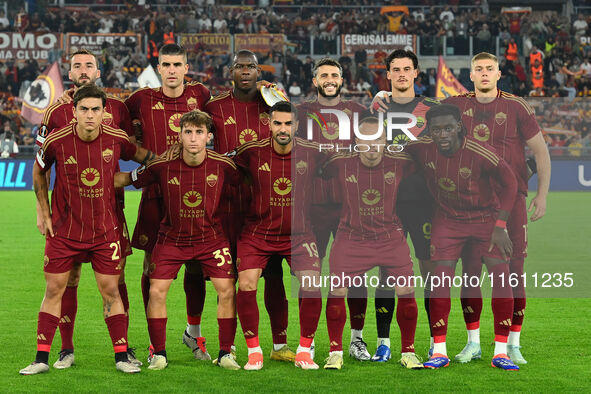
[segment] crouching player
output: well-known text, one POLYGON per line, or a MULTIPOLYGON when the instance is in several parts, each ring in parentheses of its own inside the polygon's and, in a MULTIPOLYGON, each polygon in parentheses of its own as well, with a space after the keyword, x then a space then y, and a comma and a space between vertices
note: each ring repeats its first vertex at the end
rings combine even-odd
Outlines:
POLYGON ((507 344, 513 308, 512 291, 508 283, 509 271, 508 259, 512 253, 512 245, 506 230, 506 223, 517 192, 517 182, 514 174, 506 162, 494 153, 493 148, 467 136, 461 120, 460 110, 454 105, 444 104, 430 109, 426 115, 430 138, 421 138, 408 144, 405 149, 422 167, 429 188, 437 204, 432 226, 431 255, 435 268, 429 285, 432 290, 430 304, 430 322, 434 337, 433 356, 423 365, 427 368, 441 368, 449 365, 446 344, 448 317, 451 309, 450 290, 456 264, 462 250, 466 245, 479 252, 482 262, 486 265, 491 278, 495 341, 495 348, 491 366, 508 370, 520 369, 507 357, 507 344), (503 186, 497 198, 492 187, 494 178, 503 186))
MULTIPOLYGON (((309 284, 319 284, 320 261, 316 244, 311 232, 309 219, 302 220, 306 210, 305 203, 310 200, 309 196, 294 196, 294 185, 301 185, 306 190, 311 190, 304 185, 311 185, 321 155, 317 144, 294 137, 297 126, 295 107, 287 102, 279 102, 269 109, 271 137, 260 141, 247 142, 236 149, 234 159, 237 165, 243 168, 252 180, 253 201, 237 244, 237 262, 239 289, 237 296, 237 309, 248 348, 248 361, 244 370, 260 370, 263 366, 263 355, 258 336, 259 314, 256 296, 258 281, 264 268, 274 259, 285 259, 302 284, 304 277, 308 278, 308 285, 301 288, 300 319, 300 342, 294 364, 303 369, 318 369, 310 354, 311 348, 321 311, 321 297, 319 288, 309 284)), ((268 277, 267 280, 282 280, 282 278, 268 277)))
POLYGON ((321 171, 324 177, 335 177, 339 183, 343 202, 340 221, 330 256, 330 271, 335 284, 341 279, 340 286, 331 290, 327 303, 326 314, 330 343, 330 352, 324 369, 341 369, 343 365, 342 346, 342 336, 346 318, 344 298, 348 288, 355 284, 355 279, 375 267, 380 267, 394 283, 398 301, 396 314, 401 333, 401 364, 407 368, 418 369, 424 367, 413 351, 418 312, 414 294, 412 262, 408 245, 399 219, 396 215, 396 200, 398 186, 405 174, 413 172, 413 162, 407 154, 385 152, 386 138, 384 133, 377 139, 372 138, 378 130, 379 122, 377 118, 367 117, 360 122, 359 130, 364 136, 364 140, 356 138, 356 145, 369 147, 359 149, 362 153, 334 155, 321 171))
POLYGON ((153 184, 159 185, 163 196, 165 217, 161 223, 150 269, 150 290, 147 311, 148 329, 151 342, 154 347, 154 355, 150 361, 149 369, 160 370, 167 366, 166 341, 166 325, 167 321, 166 298, 172 282, 183 264, 200 264, 204 274, 210 277, 218 295, 218 316, 220 348, 218 362, 221 367, 234 370, 240 368, 231 354, 237 323, 235 315, 235 280, 229 245, 218 220, 214 218, 224 183, 239 183, 240 175, 231 159, 205 148, 212 137, 211 129, 212 121, 206 113, 197 110, 184 114, 180 119, 180 135, 181 151, 170 159, 159 159, 130 173, 117 173, 116 186, 133 185, 138 188, 153 184))
POLYGON ((91 261, 98 287, 103 299, 104 317, 113 345, 117 370, 127 373, 140 373, 140 368, 129 361, 127 350, 127 320, 118 288, 118 281, 123 267, 118 218, 116 210, 114 179, 119 159, 144 162, 154 157, 153 153, 135 146, 124 131, 101 124, 107 98, 105 93, 94 84, 87 84, 77 89, 73 99, 76 122, 54 131, 47 137, 37 155, 37 160, 33 170, 34 187, 42 218, 46 239, 44 266, 46 285, 45 295, 39 312, 37 334, 37 354, 34 362, 19 372, 25 376, 49 371, 48 359, 51 346, 60 317, 62 298, 67 285, 69 276, 74 264, 91 261), (48 199, 48 184, 45 173, 55 164, 56 177, 50 210, 48 199))

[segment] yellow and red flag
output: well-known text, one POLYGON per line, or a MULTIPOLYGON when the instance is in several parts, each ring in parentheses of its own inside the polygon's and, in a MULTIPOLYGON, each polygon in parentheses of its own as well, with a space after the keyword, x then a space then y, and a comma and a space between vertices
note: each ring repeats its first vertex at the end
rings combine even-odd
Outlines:
POLYGON ((468 91, 455 77, 451 71, 447 66, 442 56, 439 56, 435 97, 439 99, 440 98, 444 98, 452 96, 456 96, 468 92, 468 91))

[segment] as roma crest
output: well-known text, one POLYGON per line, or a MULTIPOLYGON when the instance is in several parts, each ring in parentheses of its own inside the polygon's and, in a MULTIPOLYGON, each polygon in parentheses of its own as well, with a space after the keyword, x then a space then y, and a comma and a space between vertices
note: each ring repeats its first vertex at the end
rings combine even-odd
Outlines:
POLYGON ((307 170, 308 166, 307 162, 303 161, 300 161, 296 163, 296 170, 298 174, 303 175, 307 170))
POLYGON ((112 160, 113 156, 113 150, 107 148, 102 152, 102 156, 106 163, 108 163, 112 160))
POLYGON ((103 116, 102 123, 108 126, 111 126, 113 122, 113 115, 105 111, 103 114, 103 116))
POLYGON ((197 99, 194 97, 189 97, 187 101, 187 106, 190 111, 196 110, 197 108, 197 99))
POLYGON ((207 176, 206 181, 208 185, 208 186, 213 187, 215 186, 218 180, 218 176, 214 174, 211 174, 207 176))
POLYGON ((495 115, 495 120, 498 125, 502 125, 506 120, 508 115, 503 112, 500 112, 495 115))
POLYGON ((260 122, 264 125, 268 125, 269 123, 270 117, 268 113, 264 112, 260 114, 259 117, 260 122))
POLYGON ((395 181, 395 173, 391 171, 384 173, 384 179, 387 184, 392 185, 395 181))
POLYGON ((471 169, 470 169, 466 167, 463 167, 459 169, 459 173, 462 178, 466 179, 470 177, 472 173, 471 169))

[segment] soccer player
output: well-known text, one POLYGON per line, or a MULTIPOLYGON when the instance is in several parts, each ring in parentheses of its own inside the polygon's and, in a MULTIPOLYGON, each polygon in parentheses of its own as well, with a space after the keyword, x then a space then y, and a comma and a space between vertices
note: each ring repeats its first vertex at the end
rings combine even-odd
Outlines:
MULTIPOLYGON (((77 292, 81 269, 81 263, 75 263, 70 273, 70 277, 62 301, 62 309, 59 322, 59 330, 62 342, 59 358, 54 364, 54 368, 60 369, 69 368, 74 362, 74 350, 73 339, 74 325, 77 312, 77 292)), ((82 49, 73 53, 70 58, 70 66, 69 77, 75 86, 73 93, 82 86, 94 83, 100 76, 96 56, 87 50, 82 49)), ((126 257, 132 253, 125 217, 123 212, 124 204, 123 189, 116 189, 117 202, 116 211, 119 222, 118 230, 120 234, 121 254, 121 264, 123 268, 119 280, 119 291, 124 307, 127 327, 129 323, 129 302, 124 273, 126 257)), ((46 138, 52 130, 59 129, 74 121, 74 106, 72 102, 65 103, 57 102, 46 109, 36 140, 37 145, 41 147, 46 138)), ((124 130, 133 142, 135 141, 129 112, 122 100, 108 95, 105 107, 102 123, 113 128, 124 130)), ((44 223, 39 204, 37 204, 37 226, 41 234, 45 233, 44 223)), ((143 364, 136 359, 133 348, 128 348, 129 359, 139 366, 143 364)), ((51 169, 47 169, 46 174, 47 178, 50 178, 51 169)))
MULTIPOLYGON (((124 101, 130 112, 132 121, 138 128, 137 137, 143 146, 160 155, 177 142, 180 129, 180 119, 184 113, 197 109, 203 109, 210 96, 209 90, 200 83, 183 83, 188 69, 186 50, 175 44, 166 44, 160 48, 158 70, 162 78, 162 87, 157 89, 145 88, 135 92, 124 101)), ((149 268, 152 261, 151 254, 157 240, 159 224, 164 216, 162 208, 162 195, 158 185, 154 184, 143 188, 137 221, 132 240, 132 247, 145 250, 144 271, 142 277, 142 291, 145 309, 147 308, 149 293, 149 268)), ((183 334, 183 341, 192 351, 196 359, 207 360, 211 359, 206 349, 205 339, 202 335, 200 323, 205 297, 205 282, 198 265, 187 265, 185 272, 184 283, 187 311, 187 328, 183 334)))
MULTIPOLYGON (((257 81, 261 74, 256 55, 249 50, 240 50, 233 56, 230 70, 234 85, 233 89, 214 97, 206 104, 205 109, 213 118, 214 140, 214 150, 222 154, 232 151, 248 141, 261 141, 270 138, 270 123, 268 111, 269 107, 259 92, 259 86, 269 84, 265 81, 257 81)), ((296 354, 287 346, 288 306, 283 280, 282 259, 275 259, 267 265, 263 273, 265 279, 264 296, 265 306, 270 318, 273 346, 270 357, 274 360, 294 362, 296 354)), ((225 188, 220 205, 219 214, 225 232, 230 242, 233 255, 236 258, 236 243, 241 231, 251 196, 250 188, 245 185, 233 186, 229 185, 225 188)))
MULTIPOLYGON (((427 277, 432 270, 430 256, 431 219, 434 208, 434 201, 421 174, 414 173, 401 180, 398 190, 396 212, 402 224, 405 234, 410 234, 423 279, 427 277)), ((386 107, 386 111, 411 114, 416 117, 416 125, 408 130, 416 137, 424 135, 427 129, 425 114, 432 107, 440 102, 424 97, 416 97, 414 86, 414 81, 418 75, 419 69, 417 56, 410 50, 397 49, 384 59, 387 70, 387 77, 391 82, 390 100, 386 107)), ((371 361, 383 362, 388 361, 391 355, 390 346, 390 326, 393 316, 395 304, 394 292, 386 287, 377 287, 375 297, 376 322, 378 334, 377 350, 371 361)), ((401 144, 409 141, 409 137, 398 129, 393 136, 393 142, 401 144)), ((428 318, 429 312, 429 286, 424 287, 424 303, 428 318)), ((408 123, 408 118, 399 119, 393 118, 392 122, 403 124, 408 123)), ((431 334, 431 348, 433 344, 433 338, 431 334)))
POLYGON ((495 348, 491 366, 508 370, 520 369, 507 356, 507 339, 510 327, 513 304, 508 278, 509 270, 507 259, 512 253, 512 246, 505 227, 517 192, 517 181, 510 167, 503 159, 496 155, 490 146, 478 142, 467 134, 462 123, 460 110, 455 105, 443 104, 432 108, 425 114, 431 137, 409 142, 405 149, 421 166, 429 188, 437 204, 432 224, 431 257, 435 267, 431 277, 430 322, 434 338, 433 356, 423 366, 434 369, 449 366, 446 345, 446 338, 449 312, 451 307, 450 292, 451 283, 455 273, 455 266, 463 248, 468 245, 481 257, 481 262, 485 264, 491 277, 492 297, 492 308, 494 320, 495 348), (493 179, 502 186, 496 196, 492 183, 493 179))
POLYGON ((116 368, 125 373, 140 373, 140 368, 129 361, 127 351, 127 327, 124 309, 118 289, 118 280, 122 269, 120 235, 118 228, 120 223, 115 210, 114 176, 119 158, 144 162, 156 156, 152 153, 131 143, 125 132, 102 124, 106 94, 92 83, 77 89, 74 96, 75 122, 53 132, 47 137, 37 155, 37 160, 33 171, 34 187, 42 215, 46 238, 44 268, 47 285, 38 319, 37 352, 36 361, 19 372, 25 375, 47 372, 50 347, 59 321, 62 299, 73 264, 77 262, 91 261, 98 287, 103 299, 103 311, 115 353, 116 368), (56 167, 56 178, 50 210, 48 198, 48 185, 45 173, 54 163, 56 167))
MULTIPOLYGON (((307 180, 314 176, 319 154, 318 146, 301 139, 294 139, 297 122, 294 106, 287 102, 279 102, 269 109, 271 136, 263 140, 247 142, 236 149, 233 160, 252 178, 253 191, 252 202, 237 244, 237 261, 239 288, 237 296, 237 310, 248 348, 248 361, 244 370, 260 370, 263 366, 263 355, 258 336, 259 316, 256 295, 258 281, 264 269, 272 259, 287 259, 292 271, 303 284, 303 276, 319 278, 320 265, 316 244, 305 220, 301 219, 304 206, 307 200, 305 194, 296 199, 293 193, 293 186, 297 184, 307 185, 307 180), (292 164, 295 160, 296 173, 292 173, 292 164), (292 219, 292 210, 297 214, 292 219)), ((295 365, 304 369, 318 369, 311 357, 310 349, 321 311, 320 289, 309 285, 301 288, 302 300, 300 306, 300 344, 295 360, 295 365)))
MULTIPOLYGON (((305 139, 310 131, 313 141, 322 144, 339 144, 339 126, 337 116, 333 114, 320 112, 324 110, 339 110, 344 112, 352 121, 354 112, 360 114, 366 110, 363 106, 353 101, 342 99, 340 95, 343 84, 343 70, 339 62, 330 58, 323 58, 316 62, 313 69, 313 77, 312 81, 317 90, 316 99, 304 102, 298 106, 299 120, 299 135, 305 139)), ((320 260, 324 258, 331 234, 335 236, 339 221, 341 205, 339 193, 334 182, 318 178, 315 183, 311 212, 313 231, 319 246, 320 260)), ((367 287, 355 287, 348 290, 347 300, 350 316, 351 333, 349 351, 349 355, 360 361, 368 361, 371 356, 367 350, 367 345, 363 339, 363 330, 367 305, 367 287)))
POLYGON ((166 350, 166 325, 167 321, 166 296, 182 264, 200 264, 203 271, 211 280, 218 294, 218 319, 220 348, 217 365, 234 370, 241 368, 230 354, 237 326, 235 304, 234 272, 228 242, 215 215, 220 199, 223 185, 228 182, 237 183, 241 179, 233 160, 205 148, 211 139, 211 118, 204 112, 196 110, 184 114, 180 120, 180 134, 181 152, 170 160, 164 159, 155 160, 145 168, 141 167, 130 173, 118 173, 115 178, 118 185, 125 186, 132 183, 137 188, 157 184, 162 192, 165 216, 160 225, 158 240, 152 254, 152 264, 150 268, 150 294, 147 311, 148 330, 155 355, 151 358, 149 369, 162 370, 168 365, 166 350))
POLYGON ((343 365, 342 344, 342 335, 346 317, 344 298, 348 287, 372 268, 378 267, 396 283, 389 284, 398 296, 397 320, 401 330, 401 365, 414 369, 423 368, 414 351, 414 340, 418 311, 414 295, 412 262, 408 245, 396 212, 397 189, 404 176, 413 171, 412 159, 404 153, 386 153, 386 133, 375 139, 367 137, 376 134, 379 126, 379 119, 367 116, 361 122, 359 130, 363 137, 356 136, 355 143, 361 153, 334 155, 323 169, 323 176, 335 178, 341 191, 343 203, 340 220, 329 258, 331 276, 341 281, 340 285, 332 288, 327 302, 326 313, 330 344, 330 352, 324 369, 341 369, 343 365))
MULTIPOLYGON (((458 106, 462 114, 462 120, 470 135, 479 141, 488 143, 496 149, 498 155, 508 163, 517 177, 518 192, 506 227, 514 249, 509 265, 511 274, 518 281, 513 290, 514 305, 511 330, 508 342, 508 354, 515 363, 522 364, 527 363, 520 351, 520 334, 524 318, 526 299, 524 284, 522 280, 527 247, 527 215, 526 200, 528 188, 528 168, 525 158, 525 149, 526 145, 533 153, 538 171, 538 187, 536 196, 530 202, 529 211, 534 211, 531 217, 532 222, 544 217, 550 180, 551 166, 548 150, 533 110, 523 99, 498 89, 497 85, 500 75, 497 58, 491 54, 484 52, 472 57, 470 78, 474 82, 475 90, 462 96, 449 98, 445 101, 458 106)), ((482 296, 479 288, 463 287, 462 292, 462 306, 468 334, 468 344, 456 357, 456 361, 467 362, 480 356, 479 320, 482 307, 482 296)), ((477 269, 467 273, 471 276, 480 276, 481 267, 476 264, 464 264, 463 267, 477 269)), ((469 251, 462 254, 462 260, 473 260, 479 258, 469 251)))

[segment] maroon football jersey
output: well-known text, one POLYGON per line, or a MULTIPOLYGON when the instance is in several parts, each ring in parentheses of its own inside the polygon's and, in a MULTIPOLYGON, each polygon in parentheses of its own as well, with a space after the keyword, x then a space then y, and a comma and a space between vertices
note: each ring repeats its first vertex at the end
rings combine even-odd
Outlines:
POLYGON ((318 173, 320 169, 330 156, 325 152, 321 152, 317 143, 295 137, 292 152, 291 165, 293 189, 292 190, 292 234, 307 234, 311 232, 311 225, 309 212, 314 190, 314 185, 318 178, 318 173))
POLYGON ((224 236, 219 220, 214 218, 220 199, 223 183, 236 184, 240 178, 236 165, 228 158, 210 150, 206 150, 206 159, 200 165, 193 167, 188 165, 183 161, 182 156, 177 156, 171 160, 159 159, 152 162, 146 168, 142 167, 132 172, 133 185, 138 188, 157 183, 162 191, 164 206, 165 216, 160 225, 158 242, 170 243, 176 246, 190 246, 196 242, 204 243, 224 236))
POLYGON ((396 214, 396 204, 398 187, 401 180, 415 170, 411 157, 404 153, 385 153, 381 162, 376 167, 368 167, 361 162, 358 152, 351 154, 336 154, 326 164, 322 172, 324 177, 335 178, 341 191, 343 204, 338 230, 338 236, 353 240, 374 240, 398 238, 400 234, 395 234, 402 226, 396 214))
POLYGON ((126 99, 125 103, 129 110, 133 122, 140 121, 142 131, 142 146, 147 149, 157 154, 162 154, 171 146, 179 142, 180 120, 183 114, 196 109, 203 110, 205 103, 210 99, 210 91, 200 83, 193 82, 184 85, 184 89, 181 96, 174 98, 166 96, 161 89, 144 88, 136 91, 126 99))
POLYGON ((487 221, 498 209, 511 211, 517 190, 517 181, 512 171, 506 162, 495 153, 493 148, 488 145, 482 144, 470 137, 465 137, 460 148, 453 156, 449 157, 441 154, 432 139, 420 137, 417 141, 410 141, 405 149, 422 168, 429 188, 438 206, 436 214, 440 214, 447 218, 474 223, 487 221), (493 183, 495 179, 503 185, 498 198, 493 189, 493 183))
POLYGON ((274 241, 289 241, 291 233, 291 213, 293 202, 292 192, 291 153, 283 155, 276 153, 272 146, 272 140, 271 136, 261 141, 253 141, 245 143, 237 148, 234 155, 235 163, 246 170, 252 180, 252 186, 253 194, 251 203, 246 216, 242 234, 274 241))
POLYGON ((270 136, 268 106, 259 94, 255 100, 248 102, 244 102, 237 99, 234 95, 232 91, 228 91, 212 98, 205 106, 205 110, 212 117, 214 129, 214 151, 221 153, 225 153, 230 152, 246 142, 264 140, 270 136))
POLYGON ((54 233, 62 237, 80 242, 92 243, 119 239, 117 228, 119 223, 115 210, 114 174, 117 168, 119 159, 130 160, 135 155, 137 148, 129 139, 124 131, 101 124, 98 138, 91 142, 81 141, 76 132, 76 122, 50 133, 37 155, 37 163, 44 173, 54 164, 56 168, 56 179, 51 198, 52 222, 54 233))
MULTIPOLYGON (((362 114, 367 111, 365 107, 353 101, 347 100, 341 100, 336 106, 325 106, 320 104, 317 98, 313 100, 304 102, 297 106, 298 112, 298 135, 302 138, 309 139, 320 144, 330 144, 342 146, 344 145, 349 146, 354 144, 353 120, 354 118, 353 114, 357 113, 360 120, 362 114), (349 117, 351 128, 350 133, 351 137, 351 141, 339 140, 339 124, 336 115, 319 112, 322 109, 328 109, 339 110, 343 112, 349 117), (313 137, 308 137, 310 131, 313 137)), ((338 192, 338 188, 334 182, 326 179, 318 178, 314 184, 313 204, 323 204, 329 202, 340 202, 340 197, 338 192)))
POLYGON ((514 172, 518 182, 518 192, 526 194, 528 187, 527 183, 528 179, 525 157, 525 149, 526 141, 534 137, 541 130, 536 120, 534 111, 524 99, 498 89, 498 97, 489 103, 479 103, 475 96, 475 92, 471 92, 461 96, 447 98, 444 102, 458 106, 462 114, 462 120, 469 135, 481 142, 485 142, 494 147, 498 155, 506 161, 514 172))
MULTIPOLYGON (((74 114, 74 107, 73 103, 63 104, 56 102, 47 109, 45 113, 36 138, 36 144, 41 147, 47 136, 52 130, 61 128, 76 121, 74 114)), ((128 110, 123 101, 118 98, 112 96, 108 96, 104 110, 103 119, 102 123, 113 128, 124 130, 130 136, 134 136, 130 115, 128 110)))
MULTIPOLYGON (((140 122, 142 132, 141 141, 143 147, 159 155, 163 153, 171 146, 179 142, 180 124, 180 119, 184 113, 197 109, 202 110, 210 97, 210 92, 205 86, 199 83, 189 83, 184 85, 184 89, 181 96, 174 98, 168 97, 162 92, 162 88, 144 88, 136 91, 126 99, 125 103, 130 113, 132 122, 140 122)), ((160 192, 156 185, 142 190, 147 198, 156 198, 160 196, 160 192)))

